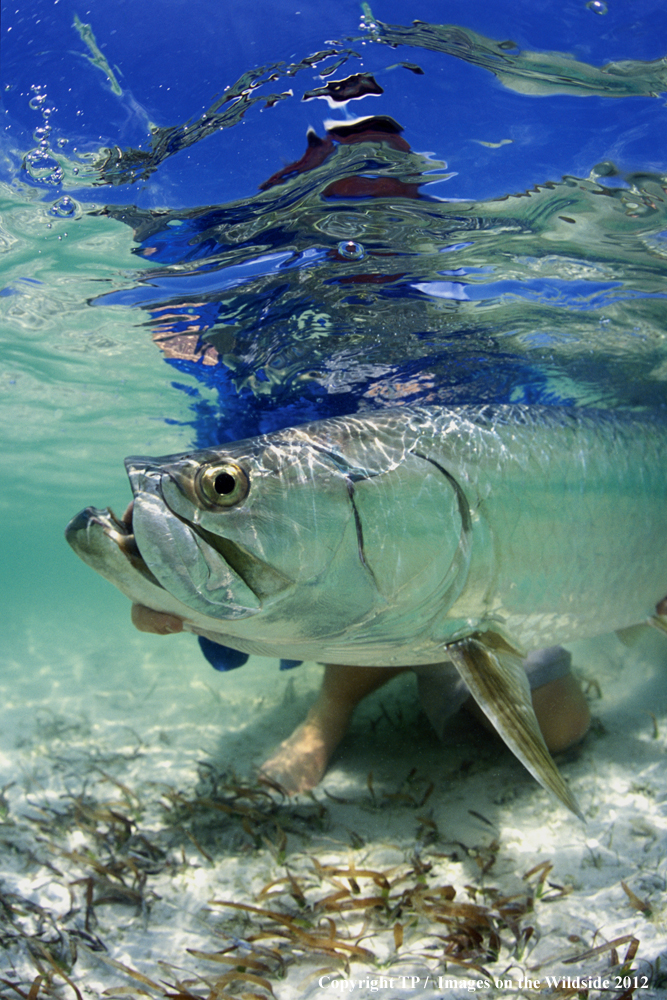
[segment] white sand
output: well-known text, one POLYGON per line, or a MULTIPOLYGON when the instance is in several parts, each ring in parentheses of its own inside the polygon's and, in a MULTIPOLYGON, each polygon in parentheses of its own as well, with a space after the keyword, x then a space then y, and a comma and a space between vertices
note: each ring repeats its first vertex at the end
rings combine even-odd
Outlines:
MULTIPOLYGON (((29 662, 8 662, 0 677, 0 780, 7 809, 0 830, 2 879, 0 996, 75 996, 145 996, 169 995, 215 997, 211 984, 233 967, 194 956, 187 949, 210 953, 241 943, 261 927, 286 927, 255 914, 210 904, 222 899, 304 916, 303 934, 329 931, 323 917, 334 918, 338 939, 370 949, 378 963, 358 957, 346 968, 332 956, 297 951, 287 940, 265 938, 255 944, 295 958, 280 977, 278 959, 264 956, 259 980, 224 985, 233 996, 269 996, 261 980, 269 980, 278 1000, 349 995, 364 997, 465 996, 471 991, 437 979, 483 979, 485 974, 443 961, 444 936, 453 931, 417 892, 420 870, 424 893, 451 884, 458 902, 493 908, 494 894, 527 896, 523 874, 543 862, 553 865, 534 910, 518 916, 520 926, 535 928, 521 956, 514 954, 514 936, 502 927, 500 957, 478 959, 493 976, 511 980, 604 974, 615 985, 610 950, 568 964, 568 960, 615 939, 633 936, 640 942, 629 975, 651 985, 634 993, 638 997, 667 996, 667 929, 665 898, 667 871, 667 669, 667 639, 647 629, 640 647, 627 651, 615 637, 573 647, 579 673, 600 683, 601 698, 591 692, 595 726, 582 748, 559 762, 587 817, 584 826, 547 795, 498 742, 463 717, 453 723, 449 745, 438 744, 419 709, 412 677, 400 678, 363 705, 325 780, 315 793, 291 803, 238 799, 238 808, 266 814, 244 816, 223 811, 233 793, 211 805, 211 773, 226 771, 247 784, 255 767, 303 716, 318 684, 319 668, 313 664, 280 674, 274 662, 257 660, 225 676, 208 668, 191 636, 141 636, 119 621, 98 636, 73 626, 66 639, 46 641, 35 626, 29 662), (352 885, 344 876, 318 877, 313 859, 321 864, 386 873, 392 900, 411 889, 402 908, 344 913, 311 910, 315 901, 352 885), (171 824, 161 803, 174 805, 174 794, 210 799, 171 824), (300 909, 282 882, 258 900, 264 885, 290 875, 308 904, 300 909), (93 906, 86 931, 86 891, 103 898, 115 882, 124 894, 93 906), (40 949, 49 949, 72 983, 68 984, 40 949), (117 961, 147 978, 141 982, 108 962, 117 961), (38 993, 28 994, 40 967, 45 977, 38 993), (392 927, 402 923, 404 940, 397 951, 392 927), (136 893, 131 864, 145 883, 136 893)), ((358 877, 359 897, 376 896, 383 890, 369 878, 358 877)), ((480 988, 477 993, 539 996, 542 990, 480 988)), ((627 940, 616 947, 621 962, 629 949, 627 940)))

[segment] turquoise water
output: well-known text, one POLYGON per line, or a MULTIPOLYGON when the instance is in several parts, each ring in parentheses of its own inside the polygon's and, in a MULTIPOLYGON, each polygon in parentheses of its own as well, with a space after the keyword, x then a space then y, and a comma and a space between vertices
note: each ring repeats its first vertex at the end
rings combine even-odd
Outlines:
POLYGON ((128 231, 123 226, 85 214, 66 221, 49 216, 48 207, 5 190, 3 202, 4 277, 12 293, 1 299, 3 342, 2 409, 3 550, 7 572, 4 599, 12 644, 26 642, 26 615, 42 625, 45 636, 60 632, 72 617, 95 619, 106 601, 114 599, 71 559, 62 539, 63 525, 90 492, 103 504, 110 502, 122 507, 128 494, 118 471, 124 454, 139 447, 151 451, 167 442, 176 451, 187 445, 187 433, 165 425, 164 417, 179 415, 179 396, 170 390, 168 373, 155 366, 152 347, 139 336, 137 318, 128 311, 113 309, 92 310, 85 302, 100 286, 120 285, 133 270, 128 231))

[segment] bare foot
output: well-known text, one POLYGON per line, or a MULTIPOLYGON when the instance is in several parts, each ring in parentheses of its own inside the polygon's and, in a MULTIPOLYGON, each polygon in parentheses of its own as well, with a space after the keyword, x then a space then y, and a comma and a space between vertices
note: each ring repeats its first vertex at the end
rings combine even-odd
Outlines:
POLYGON ((260 780, 267 779, 269 783, 277 783, 287 794, 292 795, 312 789, 318 784, 324 775, 332 755, 344 733, 346 727, 327 726, 324 720, 309 717, 306 722, 297 727, 289 738, 282 742, 275 753, 263 764, 259 774, 260 780))
POLYGON ((376 668, 326 665, 321 690, 306 719, 262 766, 259 777, 266 779, 268 783, 276 783, 290 795, 310 790, 317 785, 324 775, 332 755, 346 731, 353 710, 366 695, 380 687, 406 668, 376 668))
POLYGON ((177 633, 183 631, 183 620, 176 616, 155 611, 139 604, 132 604, 131 617, 133 625, 140 631, 163 635, 177 633))

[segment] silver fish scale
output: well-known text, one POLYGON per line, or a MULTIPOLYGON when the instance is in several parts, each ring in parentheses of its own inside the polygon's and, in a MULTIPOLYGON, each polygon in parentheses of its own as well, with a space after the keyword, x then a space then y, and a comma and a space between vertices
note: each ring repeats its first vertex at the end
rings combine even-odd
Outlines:
POLYGON ((452 417, 444 412, 433 429, 433 445, 444 436, 450 471, 456 473, 474 509, 476 539, 467 586, 446 617, 449 624, 460 617, 490 627, 494 621, 519 645, 529 649, 613 630, 650 616, 667 582, 667 432, 663 420, 633 414, 623 415, 522 407, 485 407, 468 412, 470 433, 453 432, 457 442, 450 452, 452 417), (478 546, 480 532, 487 535, 487 545, 478 546))

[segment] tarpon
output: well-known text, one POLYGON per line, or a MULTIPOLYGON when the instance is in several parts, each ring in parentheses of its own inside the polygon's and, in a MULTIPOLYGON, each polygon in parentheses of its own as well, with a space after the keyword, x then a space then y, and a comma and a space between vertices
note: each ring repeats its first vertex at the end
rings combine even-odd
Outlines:
POLYGON ((221 447, 158 458, 130 457, 125 461, 135 499, 123 518, 89 507, 70 521, 65 536, 79 556, 138 604, 185 618, 185 628, 241 651, 272 657, 378 667, 454 662, 473 695, 513 751, 537 779, 577 813, 579 809, 551 759, 534 716, 521 656, 529 650, 622 629, 651 618, 667 589, 667 424, 661 416, 627 415, 575 409, 500 405, 450 408, 407 407, 321 421, 221 447))

